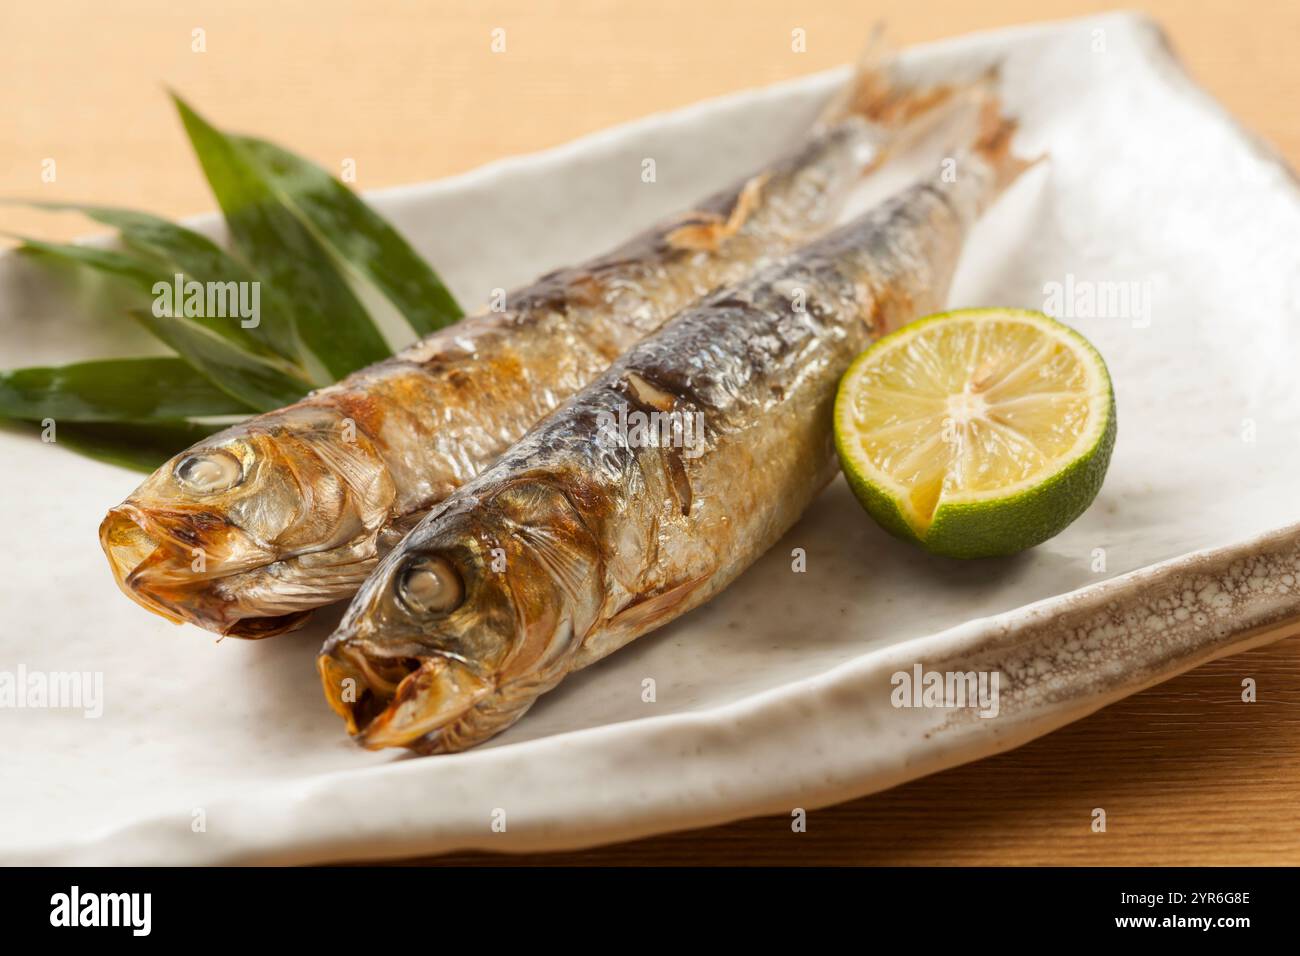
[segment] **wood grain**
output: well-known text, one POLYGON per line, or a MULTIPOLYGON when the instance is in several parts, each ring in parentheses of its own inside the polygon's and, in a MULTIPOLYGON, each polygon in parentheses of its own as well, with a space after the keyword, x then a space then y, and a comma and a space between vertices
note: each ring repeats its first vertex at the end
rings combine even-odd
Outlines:
MULTIPOLYGON (((109 6, 82 0, 0 4, 0 195, 123 204, 181 217, 213 206, 167 102, 163 86, 173 86, 220 124, 272 137, 335 169, 352 158, 362 189, 449 175, 509 154, 545 148, 610 125, 726 92, 817 71, 853 58, 871 21, 883 18, 901 43, 1106 9, 1111 4, 1065 0, 989 0, 981 4, 903 0, 748 0, 744 4, 690 0, 496 0, 423 3, 389 0, 350 4, 331 0, 267 4, 260 0, 184 3, 144 0, 109 6), (807 52, 792 53, 789 36, 795 27, 807 31, 807 52), (506 30, 506 53, 491 53, 491 30, 506 30), (42 161, 56 159, 57 180, 42 182, 42 161), (194 29, 203 29, 207 52, 192 51, 194 29)), ((808 833, 792 834, 788 818, 766 818, 579 853, 500 858, 484 855, 445 857, 443 863, 734 864, 1050 864, 1300 864, 1300 640, 1292 639, 1192 671, 1014 752, 810 815, 808 833), (1247 675, 1259 682, 1259 702, 1241 703, 1240 683, 1247 675), (1107 809, 1108 832, 1091 833, 1091 810, 1107 809)), ((1300 160, 1300 115, 1293 102, 1300 71, 1293 47, 1300 32, 1300 6, 1289 0, 1160 0, 1143 6, 1164 25, 1195 78, 1295 164, 1300 160)), ((58 239, 94 232, 84 220, 0 206, 0 229, 58 239)))

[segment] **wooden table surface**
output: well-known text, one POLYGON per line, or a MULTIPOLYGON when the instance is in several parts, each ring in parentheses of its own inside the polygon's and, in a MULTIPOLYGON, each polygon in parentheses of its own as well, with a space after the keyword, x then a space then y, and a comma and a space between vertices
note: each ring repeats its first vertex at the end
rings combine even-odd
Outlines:
MULTIPOLYGON (((983 3, 837 0, 516 0, 309 2, 129 0, 109 6, 85 0, 0 4, 0 195, 117 203, 179 217, 214 207, 164 95, 170 85, 223 125, 271 137, 335 169, 354 159, 361 190, 443 176, 510 154, 548 147, 615 123, 734 90, 809 73, 852 59, 873 20, 884 19, 898 42, 910 43, 1010 24, 1096 12, 1109 6, 1077 0, 987 0, 983 3), (807 52, 792 53, 789 38, 796 27, 806 30, 807 52), (506 53, 489 50, 494 28, 505 28, 506 53), (42 182, 42 163, 55 159, 56 181, 42 182)), ((1123 702, 1016 751, 810 815, 807 833, 793 834, 788 817, 765 818, 578 853, 524 857, 456 856, 438 862, 901 864, 1300 864, 1300 640, 1291 639, 1211 664, 1123 702), (1258 681, 1259 702, 1240 702, 1241 679, 1258 681), (1091 833, 1092 808, 1107 808, 1108 832, 1091 833)), ((1141 5, 1163 23, 1193 74, 1243 121, 1300 166, 1300 115, 1293 98, 1300 83, 1300 7, 1291 0, 1162 0, 1141 5)), ((0 230, 69 239, 93 230, 77 218, 0 207, 0 230)))

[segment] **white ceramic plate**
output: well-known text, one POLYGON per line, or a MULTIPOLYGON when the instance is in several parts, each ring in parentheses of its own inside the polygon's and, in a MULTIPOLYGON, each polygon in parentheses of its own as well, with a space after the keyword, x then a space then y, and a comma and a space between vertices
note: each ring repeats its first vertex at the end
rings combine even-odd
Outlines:
MULTIPOLYGON (((1012 747, 1205 660, 1250 646, 1262 627, 1300 613, 1296 478, 1300 471, 1298 195, 1290 173, 1189 82, 1149 22, 1117 16, 982 35, 912 52, 912 61, 941 69, 1002 57, 1005 99, 1023 122, 1021 148, 1052 155, 978 227, 954 286, 952 305, 1049 306, 1083 331, 1107 358, 1117 389, 1120 431, 1109 480, 1093 508, 1061 536, 1015 559, 963 564, 932 559, 878 531, 837 482, 790 535, 717 601, 568 680, 510 731, 473 753, 420 760, 352 746, 322 700, 311 659, 335 614, 296 635, 260 643, 225 641, 151 617, 117 593, 94 538, 102 512, 132 489, 138 477, 13 433, 0 432, 4 546, 0 559, 0 669, 102 673, 105 709, 97 720, 69 710, 0 709, 0 860, 48 862, 286 862, 415 855, 468 847, 508 850, 571 847, 838 801, 1012 747), (1000 715, 891 706, 891 675, 920 663, 926 670, 998 670, 1000 715), (1087 316, 1086 294, 1137 291, 1087 316), (792 572, 791 549, 806 549, 807 572, 792 572), (642 701, 643 679, 656 681, 656 702, 642 701), (1074 307, 1048 300, 1056 282, 1074 307)), ((450 181, 388 191, 372 198, 439 268, 464 303, 597 251, 742 173, 791 142, 844 73, 837 72, 725 98, 619 128, 537 156, 506 161, 450 181), (656 158, 658 183, 640 182, 642 158, 656 158)), ((0 336, 4 367, 142 351, 145 340, 86 322, 31 263, 0 259, 0 336)))

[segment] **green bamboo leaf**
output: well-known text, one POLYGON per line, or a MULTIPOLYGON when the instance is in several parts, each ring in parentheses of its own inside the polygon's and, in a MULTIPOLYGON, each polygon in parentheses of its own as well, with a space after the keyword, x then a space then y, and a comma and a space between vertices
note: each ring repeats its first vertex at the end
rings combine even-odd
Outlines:
POLYGON ((257 161, 238 143, 210 125, 177 96, 172 97, 237 246, 293 307, 298 337, 328 373, 320 380, 338 379, 355 370, 386 358, 391 352, 381 334, 336 267, 329 254, 293 211, 279 199, 257 161))
POLYGON ((338 257, 367 279, 393 304, 421 337, 458 320, 464 314, 437 274, 390 224, 364 203, 358 196, 320 167, 271 142, 251 137, 232 137, 259 162, 280 198, 305 220, 318 239, 338 257))
POLYGON ((49 417, 59 422, 173 422, 192 417, 248 414, 251 407, 220 390, 182 359, 173 357, 147 357, 84 362, 56 367, 33 367, 0 372, 0 417, 39 420, 49 417))
POLYGON ((47 242, 19 235, 13 235, 22 243, 16 251, 37 258, 47 258, 89 267, 122 280, 145 300, 151 299, 153 285, 161 279, 156 265, 131 254, 89 246, 47 242))
MULTIPOLYGON (((140 303, 156 311, 177 314, 184 309, 184 292, 179 296, 175 293, 176 276, 181 274, 182 290, 191 279, 203 283, 202 274, 194 275, 179 263, 155 258, 145 249, 118 251, 76 244, 54 243, 18 236, 22 243, 19 252, 38 257, 65 261, 116 277, 132 289, 140 303), (166 301, 161 300, 160 293, 167 296, 166 301)), ((208 315, 205 307, 201 312, 187 317, 240 347, 266 357, 293 359, 297 352, 296 345, 282 341, 282 335, 293 336, 292 322, 286 309, 271 295, 271 316, 259 306, 256 326, 245 327, 238 316, 208 315)), ((227 297, 238 294, 238 286, 221 290, 227 297)), ((258 283, 259 300, 266 285, 258 283)), ((196 258, 191 264, 202 266, 196 258)), ((252 277, 245 269, 243 275, 252 277)))
POLYGON ((149 474, 176 454, 227 426, 183 422, 142 424, 132 423, 76 423, 56 424, 54 445, 66 446, 86 456, 149 474))
POLYGON ((201 283, 219 283, 231 290, 257 283, 259 312, 257 323, 245 327, 237 316, 191 316, 224 336, 264 354, 275 354, 295 362, 300 361, 301 348, 294 331, 292 311, 269 284, 260 282, 253 271, 206 236, 157 216, 123 208, 71 203, 29 201, 25 205, 52 211, 74 211, 118 230, 125 247, 160 265, 157 280, 172 284, 176 274, 201 283))
POLYGON ((199 372, 232 397, 259 411, 269 411, 297 401, 311 389, 311 384, 292 367, 241 349, 203 325, 183 316, 156 316, 152 310, 139 309, 131 312, 146 328, 176 351, 199 372))

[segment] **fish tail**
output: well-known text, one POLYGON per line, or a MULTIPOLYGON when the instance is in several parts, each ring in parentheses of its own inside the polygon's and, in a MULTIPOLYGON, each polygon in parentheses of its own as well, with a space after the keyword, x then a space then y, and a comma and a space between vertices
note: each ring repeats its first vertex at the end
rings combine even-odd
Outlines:
POLYGON ((927 78, 904 68, 893 45, 886 39, 883 24, 878 23, 873 29, 870 40, 849 81, 829 102, 818 119, 818 127, 831 127, 856 116, 887 130, 896 131, 908 127, 921 117, 932 117, 939 113, 938 108, 970 91, 987 87, 996 79, 996 68, 984 71, 972 78, 955 78, 950 75, 941 80, 927 78))
POLYGON ((1028 169, 1047 158, 1046 152, 1028 160, 1012 150, 1012 142, 1019 126, 1017 119, 1003 114, 1001 101, 996 95, 990 95, 985 98, 980 108, 975 135, 968 148, 970 153, 982 160, 992 172, 992 197, 999 195, 1028 169))

